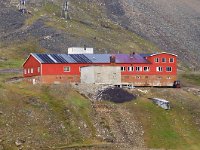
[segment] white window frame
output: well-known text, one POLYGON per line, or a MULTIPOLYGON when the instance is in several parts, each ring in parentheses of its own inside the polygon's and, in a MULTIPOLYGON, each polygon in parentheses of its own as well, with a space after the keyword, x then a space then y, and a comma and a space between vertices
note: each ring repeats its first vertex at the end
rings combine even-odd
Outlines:
POLYGON ((34 70, 35 69, 31 68, 31 72, 29 73, 33 74, 34 70))
POLYGON ((70 72, 71 70, 70 66, 64 66, 63 69, 64 72, 70 72))
POLYGON ((169 58, 169 63, 170 63, 174 63, 174 62, 174 58, 171 58, 169 58), (172 62, 171 61, 171 59, 173 60, 172 62))
POLYGON ((140 66, 136 66, 136 69, 134 69, 138 72, 141 72, 142 71, 142 67, 140 66))
POLYGON ((24 74, 27 74, 27 70, 25 68, 24 70, 24 74))
POLYGON ((126 71, 126 67, 125 66, 121 66, 121 72, 125 72, 126 71))
POLYGON ((134 67, 133 66, 129 66, 128 69, 129 72, 133 72, 134 71, 134 67))
POLYGON ((138 79, 141 79, 141 76, 137 76, 134 78, 138 79))
POLYGON ((168 66, 166 68, 166 72, 172 72, 172 67, 168 66), (169 70, 167 69, 170 68, 169 70))
POLYGON ((28 68, 28 74, 30 74, 30 68, 28 68))
POLYGON ((166 58, 162 58, 161 61, 162 63, 166 63, 167 59, 166 58), (164 60, 166 61, 163 61, 164 60))
POLYGON ((169 75, 167 78, 168 80, 172 78, 170 77, 169 75))
POLYGON ((158 72, 162 72, 163 71, 163 67, 159 67, 161 66, 157 67, 156 68, 157 73, 158 72))
POLYGON ((159 58, 154 58, 154 62, 157 63, 159 63, 159 58))
POLYGON ((41 68, 39 66, 38 68, 38 73, 42 72, 41 71, 41 68))
POLYGON ((150 67, 148 66, 144 66, 143 68, 144 72, 149 72, 150 71, 150 67), (147 70, 144 69, 147 68, 147 70))

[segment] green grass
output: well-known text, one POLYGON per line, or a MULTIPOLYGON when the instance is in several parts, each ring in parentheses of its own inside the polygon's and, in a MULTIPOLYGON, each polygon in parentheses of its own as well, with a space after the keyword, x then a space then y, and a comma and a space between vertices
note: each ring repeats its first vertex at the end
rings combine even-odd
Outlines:
POLYGON ((103 8, 99 7, 101 6, 96 6, 95 3, 91 3, 92 6, 89 6, 87 3, 83 2, 80 3, 72 2, 75 8, 80 10, 77 13, 76 11, 72 13, 72 19, 67 21, 62 19, 59 17, 55 16, 51 17, 51 20, 46 22, 46 25, 63 31, 69 33, 78 38, 82 38, 90 43, 94 43, 92 44, 96 46, 94 47, 100 50, 105 49, 112 52, 117 52, 119 51, 125 53, 129 53, 133 51, 138 52, 144 51, 145 50, 148 52, 156 51, 160 51, 155 45, 145 40, 133 33, 110 21, 102 11, 103 8), (80 13, 82 14, 80 18, 80 13))
POLYGON ((200 73, 199 72, 195 72, 193 73, 183 73, 179 75, 179 78, 182 80, 187 84, 193 85, 197 85, 200 86, 200 73))
POLYGON ((47 3, 44 5, 36 11, 32 10, 33 12, 32 16, 27 19, 25 23, 25 25, 31 26, 29 25, 31 25, 39 19, 43 17, 50 17, 55 16, 60 17, 61 15, 61 10, 59 6, 52 3, 47 3))
POLYGON ((47 51, 44 49, 39 48, 39 44, 38 44, 37 40, 30 39, 23 43, 10 43, 10 45, 2 45, 0 48, 1 57, 0 58, 3 58, 3 62, 2 60, 0 64, 0 69, 13 68, 22 68, 22 66, 24 62, 31 52, 32 53, 41 53, 47 51))
POLYGON ((191 94, 181 91, 177 95, 177 92, 173 89, 163 90, 165 89, 151 89, 151 97, 159 97, 164 98, 171 101, 172 109, 168 111, 164 110, 161 108, 155 105, 149 100, 148 101, 149 94, 143 97, 139 97, 137 101, 128 103, 127 106, 132 113, 134 113, 141 122, 145 132, 144 136, 145 142, 149 148, 179 149, 184 150, 190 149, 194 150, 198 150, 200 147, 199 140, 200 142, 200 133, 198 128, 195 123, 195 119, 199 117, 198 113, 200 113, 198 109, 200 105, 197 103, 199 102, 198 97, 196 97, 191 94))
MULTIPOLYGON (((69 87, 60 85, 47 85, 43 86, 37 85, 35 86, 24 83, 18 83, 8 84, 4 82, 10 78, 16 76, 21 76, 18 74, 0 74, 0 86, 1 104, 7 108, 31 110, 41 114, 44 118, 53 117, 55 122, 63 122, 66 129, 64 129, 55 135, 52 133, 40 122, 31 126, 34 134, 43 140, 52 141, 52 145, 60 145, 53 142, 55 137, 60 137, 63 148, 82 147, 92 146, 99 142, 96 139, 96 131, 93 120, 93 109, 91 106, 91 102, 73 90, 69 87), (37 98, 40 103, 47 105, 49 109, 41 112, 40 107, 24 103, 29 97, 37 98), (87 124, 87 130, 79 127, 81 123, 87 124), (83 135, 84 129, 88 133, 86 137, 83 135)), ((163 97, 172 101, 173 107, 171 111, 166 111, 156 106, 147 100, 149 95, 142 95, 137 101, 125 103, 127 110, 134 114, 141 123, 145 132, 144 136, 147 147, 152 148, 177 149, 192 149, 196 150, 200 149, 200 134, 193 120, 195 116, 198 120, 198 114, 200 109, 198 97, 194 95, 182 92, 169 90, 156 92, 153 88, 150 94, 152 96, 163 97)), ((160 51, 156 46, 133 33, 117 25, 108 19, 102 12, 101 8, 92 3, 92 7, 88 10, 89 4, 84 2, 76 3, 77 1, 71 2, 83 14, 80 16, 77 11, 72 14, 72 20, 66 21, 59 18, 60 8, 56 5, 48 3, 36 12, 26 21, 26 25, 31 25, 41 17, 46 16, 50 18, 45 25, 67 32, 73 36, 78 38, 82 38, 87 41, 94 44, 96 48, 103 52, 102 47, 112 52, 122 51, 120 52, 129 53, 133 50, 137 52, 148 50, 145 52, 160 51), (88 24, 82 21, 85 20, 90 23, 88 24)), ((31 39, 24 43, 12 43, 8 46, 2 44, 0 48, 1 57, 6 59, 0 63, 0 69, 11 68, 21 68, 24 61, 31 52, 46 52, 47 50, 40 50, 37 39, 31 39)), ((200 81, 199 74, 181 74, 180 79, 188 83, 196 85, 200 85, 200 81)), ((106 128, 111 129, 105 118, 102 123, 106 128)), ((13 128, 17 130, 16 126, 20 127, 24 124, 18 124, 13 128)), ((1 120, 0 128, 6 123, 1 120)), ((111 114, 119 120, 117 114, 111 114)))

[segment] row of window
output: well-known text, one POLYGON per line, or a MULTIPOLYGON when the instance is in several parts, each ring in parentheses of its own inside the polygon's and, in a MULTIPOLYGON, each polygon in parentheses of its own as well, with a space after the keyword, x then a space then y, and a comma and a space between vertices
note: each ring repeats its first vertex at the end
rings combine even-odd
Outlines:
MULTIPOLYGON (((141 76, 135 76, 136 79, 142 79, 142 78, 141 76)), ((160 76, 156 78, 160 79, 163 79, 165 77, 160 76)), ((144 77, 142 77, 146 79, 147 79, 150 77, 146 76, 144 77)), ((171 77, 169 76, 167 77, 165 78, 167 79, 171 79, 171 77)), ((127 78, 129 78, 129 76, 124 77, 127 78)))
MULTIPOLYGON (((145 72, 149 72, 150 71, 150 67, 146 66, 147 67, 141 67, 137 66, 136 68, 135 66, 135 71, 139 72, 144 71, 145 72)), ((129 66, 127 69, 127 71, 131 72, 134 71, 134 67, 133 66, 129 66)), ((162 72, 163 71, 163 67, 156 67, 156 71, 158 72, 162 72)), ((172 67, 167 66, 166 69, 167 72, 172 72, 172 67)), ((122 66, 121 69, 122 72, 126 71, 126 67, 124 66, 122 66)))
MULTIPOLYGON (((144 70, 146 72, 150 71, 150 67, 146 66, 148 67, 143 67, 143 68, 138 66, 136 67, 135 68, 136 71, 140 71, 144 70)), ((129 66, 128 68, 127 66, 127 70, 130 72, 134 71, 134 67, 133 66, 129 66)), ((124 66, 122 66, 121 69, 122 72, 126 71, 126 67, 124 66)))
MULTIPOLYGON (((165 58, 161 58, 161 62, 164 63, 168 62, 167 61, 167 59, 165 58)), ((155 57, 154 62, 159 63, 160 62, 160 58, 156 58, 155 57)), ((174 58, 169 58, 169 63, 174 63, 174 58)))
MULTIPOLYGON (((144 67, 136 66, 135 69, 135 71, 140 72, 145 71, 143 72, 148 72, 150 71, 150 67, 146 66, 144 67)), ((32 74, 34 72, 34 68, 27 68, 29 69, 24 69, 24 74, 32 74)), ((64 72, 70 72, 71 70, 70 66, 65 66, 63 69, 64 72)), ((129 66, 128 68, 127 66, 127 70, 128 72, 132 72, 134 71, 134 67, 133 66, 129 66)), ((156 71, 158 72, 162 72, 163 71, 163 67, 156 67, 156 71)), ((172 72, 172 67, 168 67, 170 66, 166 67, 166 71, 168 72, 172 72)), ((126 67, 124 66, 122 66, 121 69, 122 72, 126 71, 126 67)), ((40 73, 40 67, 37 68, 37 73, 40 73)))
MULTIPOLYGON (((163 71, 163 67, 156 67, 156 71, 158 72, 162 72, 163 71)), ((172 72, 172 67, 166 67, 166 71, 168 72, 172 72)))
MULTIPOLYGON (((29 69, 24 69, 24 74, 33 74, 34 72, 34 68, 27 68, 29 69)), ((37 68, 37 73, 40 73, 40 67, 37 68)))

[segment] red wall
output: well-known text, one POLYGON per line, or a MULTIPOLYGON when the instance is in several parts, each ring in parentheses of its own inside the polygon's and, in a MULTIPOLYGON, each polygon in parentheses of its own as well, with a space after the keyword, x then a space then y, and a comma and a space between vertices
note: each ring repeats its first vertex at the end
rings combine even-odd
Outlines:
MULTIPOLYGON (((147 59, 151 62, 148 64, 104 64, 41 64, 41 69, 42 75, 80 75, 80 72, 79 67, 99 65, 104 66, 113 66, 111 65, 118 66, 122 66, 126 67, 126 69, 123 73, 122 71, 122 75, 176 75, 177 73, 177 63, 176 56, 169 54, 164 54, 157 54, 156 55, 147 57, 147 59), (70 72, 64 72, 64 66, 70 66, 70 72), (156 71, 156 67, 163 67, 163 71, 162 72, 158 72, 156 71), (145 66, 150 67, 150 71, 146 72, 143 70, 145 66), (166 69, 167 66, 172 67, 172 72, 167 72, 166 69), (130 66, 132 66, 134 67, 134 71, 128 71, 128 67, 130 66), (142 67, 142 71, 136 71, 136 66, 142 67), (174 58, 174 62, 172 63, 169 62, 169 58, 174 58), (159 58, 159 63, 154 62, 155 57, 156 58, 159 58), (163 58, 166 58, 166 62, 165 63, 161 62, 162 57, 163 58)), ((37 76, 41 74, 38 70, 37 68, 40 67, 40 63, 32 56, 30 56, 24 65, 24 69, 32 68, 34 69, 34 73, 24 74, 24 77, 37 76)))
POLYGON ((38 76, 42 73, 38 72, 38 67, 40 67, 40 63, 32 56, 30 55, 28 59, 23 66, 24 69, 23 72, 24 77, 38 76), (28 69, 30 69, 30 72, 32 67, 33 69, 33 73, 28 73, 28 69), (24 70, 26 69, 26 75, 24 71, 24 70))
POLYGON ((146 58, 152 63, 152 65, 151 74, 158 75, 176 75, 177 73, 177 57, 173 55, 169 54, 168 54, 162 53, 164 54, 156 54, 152 56, 146 58), (156 71, 156 67, 163 67, 163 71, 162 72, 158 72, 156 71), (167 72, 166 69, 167 65, 168 67, 172 67, 172 72, 167 72), (171 58, 174 58, 174 62, 172 63, 169 62, 170 57, 171 58), (155 62, 155 58, 159 58, 159 62, 157 63, 155 62), (166 58, 166 62, 162 62, 162 58, 166 58))
MULTIPOLYGON (((42 64, 42 74, 45 75, 58 75, 56 74, 61 75, 80 75, 80 69, 78 68, 82 67, 94 65, 93 66, 96 64, 42 64), (64 72, 64 68, 65 66, 69 66, 70 68, 70 72, 64 72)), ((109 64, 97 64, 100 65, 111 65, 109 64)))

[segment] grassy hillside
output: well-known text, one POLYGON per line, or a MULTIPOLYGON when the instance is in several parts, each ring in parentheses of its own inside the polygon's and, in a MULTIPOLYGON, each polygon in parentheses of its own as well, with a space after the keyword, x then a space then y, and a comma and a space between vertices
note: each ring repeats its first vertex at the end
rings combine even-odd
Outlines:
POLYGON ((144 140, 145 147, 152 148, 181 149, 191 149, 198 150, 200 147, 199 142, 200 138, 199 113, 200 104, 199 97, 193 93, 183 89, 168 89, 144 88, 139 91, 136 89, 131 92, 138 95, 137 100, 121 104, 117 104, 103 101, 97 104, 88 100, 75 91, 68 85, 63 85, 35 86, 24 83, 4 83, 11 77, 19 75, 9 74, 1 75, 0 88, 0 109, 1 113, 0 118, 0 125, 2 132, 1 141, 1 145, 7 149, 16 149, 15 141, 19 139, 26 141, 22 144, 25 148, 32 147, 39 147, 43 148, 52 147, 62 148, 71 147, 99 147, 103 149, 108 149, 116 147, 138 147, 138 143, 142 142, 137 140, 130 143, 133 139, 141 136, 144 140), (163 110, 155 105, 147 98, 156 97, 164 98, 170 101, 172 109, 168 111, 163 110), (118 141, 122 135, 124 138, 123 146, 119 145, 118 141), (129 136, 129 132, 133 132, 133 135, 129 136), (140 91, 147 91, 146 94, 140 91), (133 128, 135 130, 127 131, 133 128), (123 128, 118 127, 123 126, 123 128), (121 132, 119 136, 119 131, 121 132), (107 134, 102 134, 102 132, 107 134))
MULTIPOLYGON (((99 5, 95 2, 90 3, 90 4, 83 1, 72 1, 70 7, 70 12, 71 20, 65 20, 60 17, 61 8, 60 7, 60 3, 46 3, 46 5, 42 5, 36 9, 33 7, 29 7, 29 10, 33 13, 30 15, 24 16, 26 21, 21 23, 24 25, 17 29, 13 32, 9 32, 1 35, 0 50, 2 54, 0 58, 2 61, 0 68, 18 67, 22 67, 20 65, 26 58, 30 52, 44 52, 59 53, 57 52, 65 53, 67 52, 67 48, 71 46, 82 46, 85 44, 89 46, 94 47, 97 53, 103 53, 108 52, 113 53, 124 52, 122 53, 142 52, 151 52, 160 51, 156 46, 140 37, 132 32, 127 30, 124 28, 108 19, 104 11, 103 12, 104 7, 99 5)), ((12 24, 7 26, 9 27, 13 25, 12 24)), ((18 14, 20 17, 22 16, 18 14)))
POLYGON ((189 0, 191 1, 183 0, 170 0, 166 1, 162 0, 153 0, 149 1, 143 0, 107 0, 105 1, 108 13, 108 14, 112 19, 135 32, 145 38, 155 43, 160 48, 165 51, 172 52, 178 54, 182 62, 185 62, 185 66, 194 67, 199 70, 199 66, 200 60, 198 56, 200 54, 199 51, 200 44, 199 41, 200 40, 199 31, 200 21, 199 23, 200 10, 197 8, 200 4, 200 0, 189 0))
MULTIPOLYGON (((15 77, 22 77, 21 73, 17 74, 13 73, 4 73, 0 72, 0 148, 9 149, 18 149, 15 142, 20 141, 25 149, 41 149, 92 148, 111 149, 152 148, 175 149, 189 149, 196 150, 200 149, 199 140, 200 142, 200 103, 198 90, 199 86, 199 73, 192 74, 182 73, 179 77, 184 85, 195 87, 196 89, 191 89, 185 86, 181 89, 149 88, 143 88, 139 89, 147 92, 142 92, 137 89, 130 91, 138 95, 137 100, 120 104, 105 101, 95 102, 88 100, 85 96, 81 95, 69 85, 32 85, 21 82, 13 83, 9 81, 15 77), (158 97, 168 99, 171 103, 172 109, 168 111, 163 110, 150 102, 149 97, 158 97)), ((36 8, 30 5, 31 15, 23 16, 24 22, 17 28, 0 35, 0 69, 21 68, 24 61, 31 52, 61 52, 65 53, 68 46, 81 46, 84 44, 95 47, 96 51, 101 53, 106 52, 117 53, 118 51, 126 53, 137 52, 151 52, 160 51, 155 45, 110 20, 104 11, 105 7, 100 5, 95 1, 90 3, 80 0, 75 0, 71 2, 70 10, 71 20, 65 20, 60 17, 60 3, 47 3, 36 8)), ((22 16, 16 12, 16 20, 18 15, 22 16)), ((8 22, 8 29, 10 24, 8 22)))
POLYGON ((148 146, 148 147, 155 148, 179 149, 199 149, 200 146, 198 141, 200 140, 199 123, 199 111, 198 109, 200 105, 199 97, 185 91, 181 89, 150 89, 149 92, 141 97, 136 104, 128 105, 129 109, 134 113, 135 113, 139 120, 143 123, 145 131, 145 140, 148 146), (159 97, 167 99, 171 102, 172 110, 166 111, 156 106, 150 102, 149 97, 159 97))

